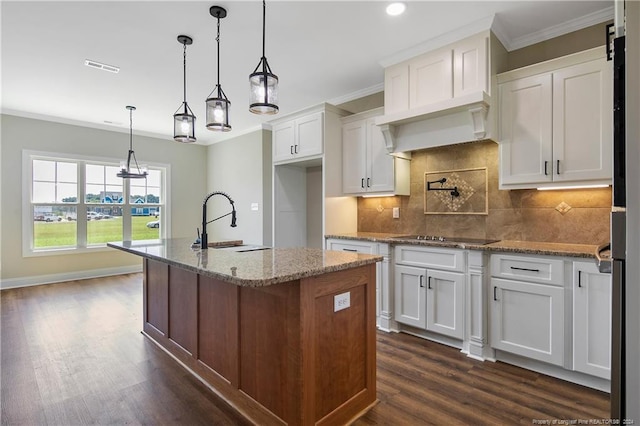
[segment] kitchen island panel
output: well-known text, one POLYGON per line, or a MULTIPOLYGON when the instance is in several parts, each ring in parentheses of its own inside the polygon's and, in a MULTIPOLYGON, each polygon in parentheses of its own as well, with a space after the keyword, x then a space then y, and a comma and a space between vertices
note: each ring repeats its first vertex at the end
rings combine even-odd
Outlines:
POLYGON ((239 345, 238 338, 239 286, 205 276, 200 276, 198 307, 198 358, 200 362, 217 373, 231 384, 237 386, 239 371, 238 355, 239 345))
POLYGON ((194 356, 197 350, 197 329, 198 324, 197 320, 198 274, 181 268, 173 267, 169 267, 169 274, 169 316, 168 320, 169 326, 169 330, 168 335, 171 340, 187 352, 189 355, 194 356))
POLYGON ((301 342, 300 329, 300 281, 294 281, 280 285, 264 287, 242 287, 240 291, 242 307, 240 314, 240 389, 289 424, 296 424, 300 423, 301 354, 300 347, 301 342))
POLYGON ((344 270, 301 280, 301 315, 303 359, 303 380, 313 391, 304 394, 303 413, 314 413, 315 417, 312 422, 322 425, 346 424, 376 403, 375 284, 376 280, 375 265, 344 270), (349 292, 350 304, 348 308, 335 311, 335 296, 342 295, 349 292))
POLYGON ((145 329, 147 325, 154 327, 163 336, 167 335, 169 329, 168 318, 169 278, 169 266, 165 263, 149 259, 145 259, 144 265, 145 273, 144 287, 143 288, 145 305, 144 308, 144 321, 145 329))

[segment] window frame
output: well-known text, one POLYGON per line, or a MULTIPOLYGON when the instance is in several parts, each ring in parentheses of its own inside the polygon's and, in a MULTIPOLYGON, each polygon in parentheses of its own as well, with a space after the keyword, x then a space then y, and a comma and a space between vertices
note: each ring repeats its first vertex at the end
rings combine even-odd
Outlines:
MULTIPOLYGON (((87 239, 87 210, 95 207, 112 206, 115 204, 96 203, 86 203, 86 164, 112 166, 120 167, 120 160, 113 158, 46 152, 41 151, 23 150, 22 161, 22 251, 23 257, 30 257, 87 253, 92 253, 113 250, 104 243, 88 244, 87 239), (77 164, 77 199, 76 203, 50 202, 33 202, 33 160, 57 161, 70 162, 77 164), (34 248, 34 226, 33 207, 43 205, 76 206, 76 246, 38 248, 34 248)), ((158 207, 161 213, 158 219, 160 219, 159 238, 169 238, 171 234, 170 224, 171 206, 170 193, 171 169, 169 164, 158 163, 145 161, 149 169, 160 170, 161 174, 160 183, 160 197, 161 203, 154 203, 132 204, 129 198, 130 190, 130 179, 124 179, 123 186, 123 203, 116 204, 122 207, 122 240, 131 240, 131 222, 132 216, 130 208, 135 208, 139 206, 150 207, 158 207)))

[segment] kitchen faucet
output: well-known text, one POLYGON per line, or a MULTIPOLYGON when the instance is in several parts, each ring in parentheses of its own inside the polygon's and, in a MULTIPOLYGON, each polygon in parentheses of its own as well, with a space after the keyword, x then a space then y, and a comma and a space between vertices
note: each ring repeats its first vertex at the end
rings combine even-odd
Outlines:
POLYGON ((201 238, 201 249, 208 249, 208 244, 206 228, 207 224, 222 218, 226 216, 231 215, 231 227, 236 227, 236 212, 234 202, 228 194, 224 192, 220 191, 215 191, 208 194, 204 199, 202 209, 202 229, 203 227, 201 238), (232 211, 228 213, 213 219, 207 222, 207 215, 206 206, 209 199, 215 195, 221 195, 227 198, 231 205, 232 211))

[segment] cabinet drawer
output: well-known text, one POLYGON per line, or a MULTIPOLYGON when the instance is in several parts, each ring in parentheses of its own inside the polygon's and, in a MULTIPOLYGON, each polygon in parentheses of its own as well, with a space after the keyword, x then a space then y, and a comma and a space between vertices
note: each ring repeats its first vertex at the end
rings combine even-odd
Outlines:
POLYGON ((377 254, 376 244, 374 244, 363 242, 344 240, 327 240, 327 250, 343 251, 350 252, 354 252, 368 254, 377 254))
POLYGON ((395 263, 406 265, 437 269, 442 270, 458 271, 463 272, 466 268, 466 260, 463 250, 430 247, 410 246, 397 246, 395 250, 395 263))
POLYGON ((510 279, 522 280, 560 286, 564 286, 564 263, 562 259, 542 257, 510 256, 509 255, 491 255, 491 275, 495 277, 500 277, 510 279))

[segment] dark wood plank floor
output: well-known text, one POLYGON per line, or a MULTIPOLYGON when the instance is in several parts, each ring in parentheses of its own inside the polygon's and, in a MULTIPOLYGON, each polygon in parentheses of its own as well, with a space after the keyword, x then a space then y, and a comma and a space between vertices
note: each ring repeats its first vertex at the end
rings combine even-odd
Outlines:
MULTIPOLYGON (((0 291, 1 421, 3 425, 162 424, 208 425, 239 425, 245 423, 207 388, 191 376, 141 334, 142 294, 141 273, 122 276, 0 291)), ((355 424, 360 425, 485 424, 532 424, 534 419, 608 419, 609 395, 502 363, 481 362, 470 359, 457 350, 408 335, 378 332, 377 382, 379 403, 355 424)))

